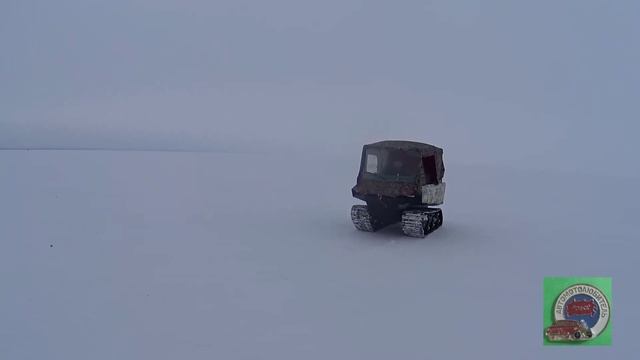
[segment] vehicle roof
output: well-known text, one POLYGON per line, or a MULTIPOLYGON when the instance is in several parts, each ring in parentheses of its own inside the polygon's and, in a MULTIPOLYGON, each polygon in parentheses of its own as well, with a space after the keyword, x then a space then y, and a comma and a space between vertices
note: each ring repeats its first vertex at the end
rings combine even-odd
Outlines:
POLYGON ((435 153, 442 154, 443 150, 436 146, 429 144, 411 141, 389 140, 385 140, 365 145, 365 147, 378 148, 389 148, 405 150, 416 150, 422 153, 426 153, 433 154, 435 153))

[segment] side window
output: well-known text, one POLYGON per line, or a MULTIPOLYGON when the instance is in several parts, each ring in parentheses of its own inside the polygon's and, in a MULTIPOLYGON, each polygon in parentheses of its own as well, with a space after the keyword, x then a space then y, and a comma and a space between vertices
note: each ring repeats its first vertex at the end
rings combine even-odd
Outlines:
POLYGON ((369 153, 368 152, 366 159, 366 172, 368 173, 377 174, 378 172, 378 159, 377 155, 369 153))
POLYGON ((427 156, 422 158, 423 169, 424 169, 426 181, 427 184, 438 184, 437 177, 437 172, 436 167, 435 156, 427 156))

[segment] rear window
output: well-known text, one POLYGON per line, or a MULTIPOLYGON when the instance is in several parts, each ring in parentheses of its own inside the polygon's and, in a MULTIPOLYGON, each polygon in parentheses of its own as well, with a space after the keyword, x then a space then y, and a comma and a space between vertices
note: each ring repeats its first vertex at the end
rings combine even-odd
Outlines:
POLYGON ((376 179, 384 180, 405 181, 413 181, 417 175, 420 164, 421 158, 414 152, 397 149, 367 149, 365 156, 365 163, 363 169, 365 175, 369 175, 376 179))
POLYGON ((575 322, 568 320, 560 320, 562 321, 557 321, 556 324, 559 325, 564 325, 562 326, 571 325, 575 325, 575 322))
POLYGON ((378 173, 378 156, 375 154, 369 153, 367 154, 366 163, 366 168, 365 168, 367 173, 376 174, 378 173))

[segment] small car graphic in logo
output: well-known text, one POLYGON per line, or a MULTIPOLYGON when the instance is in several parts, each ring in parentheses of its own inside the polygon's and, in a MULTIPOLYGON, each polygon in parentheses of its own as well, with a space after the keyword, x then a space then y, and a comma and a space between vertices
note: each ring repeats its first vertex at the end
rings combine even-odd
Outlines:
POLYGON ((568 340, 572 341, 579 340, 585 340, 590 339, 593 335, 592 331, 587 325, 585 321, 569 320, 556 320, 551 326, 546 329, 545 334, 550 341, 559 341, 568 340))

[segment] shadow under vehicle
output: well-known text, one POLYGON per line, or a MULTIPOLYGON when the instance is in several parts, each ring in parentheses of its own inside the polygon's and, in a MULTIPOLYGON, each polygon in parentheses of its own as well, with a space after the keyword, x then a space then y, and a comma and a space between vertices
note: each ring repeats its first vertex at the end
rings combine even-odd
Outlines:
POLYGON ((442 210, 434 207, 444 202, 445 184, 442 180, 444 175, 443 150, 438 147, 423 143, 408 141, 381 141, 363 146, 361 161, 356 184, 352 189, 353 196, 366 202, 366 205, 354 205, 351 209, 351 217, 354 225, 358 230, 372 232, 394 223, 401 222, 403 234, 413 237, 423 237, 441 226, 443 221, 442 210))

